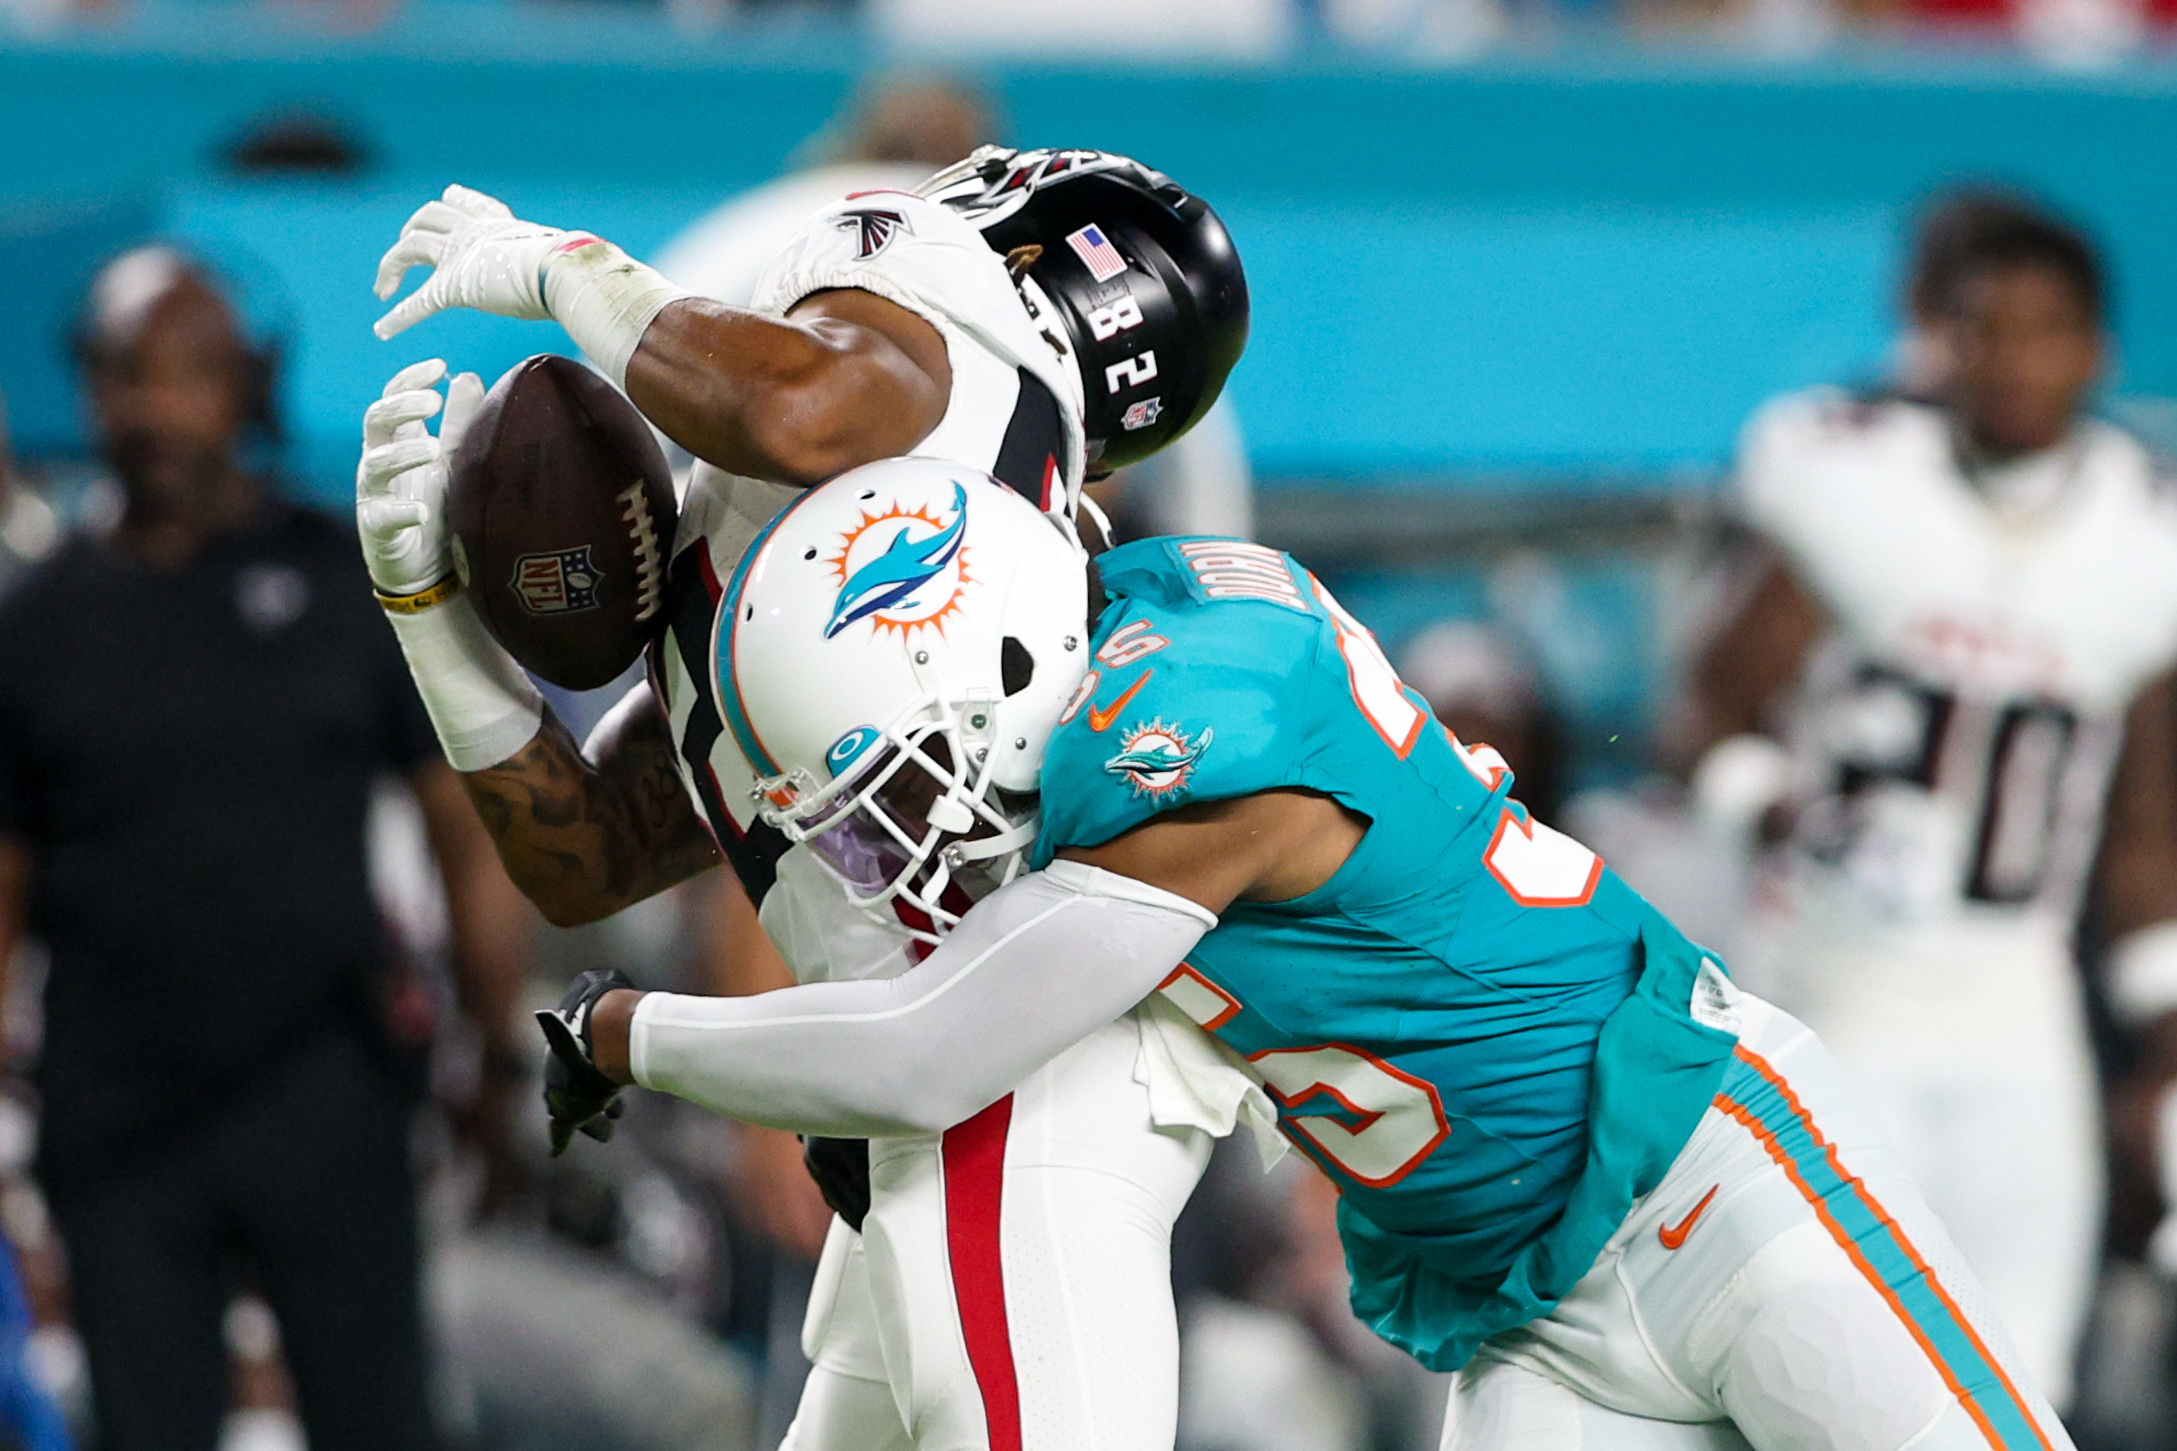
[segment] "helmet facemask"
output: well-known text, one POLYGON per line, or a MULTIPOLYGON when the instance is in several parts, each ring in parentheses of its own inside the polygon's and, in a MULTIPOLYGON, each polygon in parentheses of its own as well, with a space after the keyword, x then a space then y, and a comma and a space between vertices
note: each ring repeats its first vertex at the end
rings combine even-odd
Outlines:
POLYGON ((926 695, 884 728, 860 727, 841 737, 827 757, 834 779, 820 785, 803 769, 766 779, 757 786, 766 803, 762 816, 796 843, 805 843, 824 870, 842 885, 852 905, 933 945, 957 923, 972 901, 1018 876, 1037 827, 1031 799, 996 786, 990 746, 998 731, 997 703, 983 699, 946 703, 926 695))
POLYGON ((1035 835, 1034 808, 1045 748, 1087 668, 1086 563, 1075 543, 1034 503, 987 476, 941 458, 903 457, 861 466, 812 489, 776 520, 747 554, 719 606, 711 655, 723 721, 753 772, 758 812, 842 885, 851 903, 875 919, 935 943, 981 895, 1017 875, 1035 835))

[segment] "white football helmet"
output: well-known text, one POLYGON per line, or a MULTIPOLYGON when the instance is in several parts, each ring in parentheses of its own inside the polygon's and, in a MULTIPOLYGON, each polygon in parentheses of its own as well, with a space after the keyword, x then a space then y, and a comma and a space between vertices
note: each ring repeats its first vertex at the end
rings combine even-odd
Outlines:
POLYGON ((723 597, 713 643, 716 694, 734 736, 758 775, 763 816, 795 842, 806 842, 858 905, 934 942, 970 905, 959 875, 971 863, 987 885, 1011 879, 1036 829, 1032 800, 1049 736, 1087 670, 1087 562, 1077 543, 1035 505, 978 470, 935 458, 908 457, 863 465, 807 492, 754 542, 723 597))

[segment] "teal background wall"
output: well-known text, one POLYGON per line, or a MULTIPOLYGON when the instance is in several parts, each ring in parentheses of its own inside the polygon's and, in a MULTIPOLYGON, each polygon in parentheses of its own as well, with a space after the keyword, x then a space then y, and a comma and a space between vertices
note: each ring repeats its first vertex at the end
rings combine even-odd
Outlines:
MULTIPOLYGON (((1426 73, 1332 65, 1213 73, 1016 66, 987 72, 1020 144, 1096 144, 1141 155, 1213 199, 1237 236, 1254 285, 1255 339, 1232 385, 1258 467, 1273 483, 1603 490, 1662 488, 1713 477, 1746 410, 1780 388, 1877 374, 1889 345, 1896 248, 1915 199, 1941 184, 1979 178, 2029 185, 2078 215, 2108 244, 2117 278, 2125 392, 2177 395, 2177 67, 2156 63, 2074 78, 1966 55, 1775 65, 1617 52, 1426 73)), ((455 178, 498 193, 524 215, 591 228, 643 253, 713 202, 777 173, 869 62, 854 40, 806 33, 689 41, 632 23, 549 21, 490 5, 451 5, 360 41, 295 34, 220 38, 161 11, 125 35, 0 48, 0 263, 17 294, 0 316, 0 377, 25 451, 66 453, 78 434, 60 337, 84 278, 103 254, 149 233, 192 239, 229 263, 291 339, 289 407, 297 472, 328 493, 345 488, 355 416, 395 366, 437 352, 490 375, 528 352, 565 345, 556 329, 473 317, 437 319, 390 345, 370 337, 372 264, 409 210, 455 178), (217 170, 218 150, 254 118, 288 108, 337 119, 374 158, 353 184, 235 182, 217 170)))

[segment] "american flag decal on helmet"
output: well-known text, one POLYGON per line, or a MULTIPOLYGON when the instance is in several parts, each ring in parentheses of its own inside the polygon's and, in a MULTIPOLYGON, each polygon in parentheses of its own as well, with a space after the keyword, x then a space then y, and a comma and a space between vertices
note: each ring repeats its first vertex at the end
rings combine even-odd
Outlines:
POLYGON ((1127 262, 1097 225, 1092 223, 1068 235, 1067 242, 1087 266, 1093 278, 1101 284, 1125 272, 1127 262))
POLYGON ((858 210, 841 214, 834 223, 841 231, 858 231, 856 260, 867 260, 883 252, 900 232, 912 233, 912 227, 900 212, 882 210, 858 210))

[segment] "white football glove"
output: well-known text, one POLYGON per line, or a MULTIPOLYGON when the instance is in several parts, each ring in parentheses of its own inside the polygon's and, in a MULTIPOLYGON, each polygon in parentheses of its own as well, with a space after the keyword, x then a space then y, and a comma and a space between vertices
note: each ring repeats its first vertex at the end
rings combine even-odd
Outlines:
POLYGON ((364 447, 357 474, 357 518, 364 556, 373 582, 384 595, 413 595, 443 580, 454 568, 446 510, 450 462, 482 400, 484 389, 476 373, 454 375, 443 398, 435 386, 446 373, 444 360, 432 359, 405 368, 387 383, 380 399, 369 406, 364 417, 364 447), (430 434, 425 420, 445 410, 437 437, 430 434))
POLYGON ((404 225, 400 237, 380 262, 374 290, 379 299, 391 299, 409 268, 422 265, 435 269, 423 285, 378 320, 373 328, 380 339, 389 339, 428 316, 449 307, 465 307, 507 317, 534 320, 548 318, 541 282, 544 263, 574 234, 517 219, 503 203, 483 193, 458 185, 448 186, 441 199, 425 204, 404 225))

